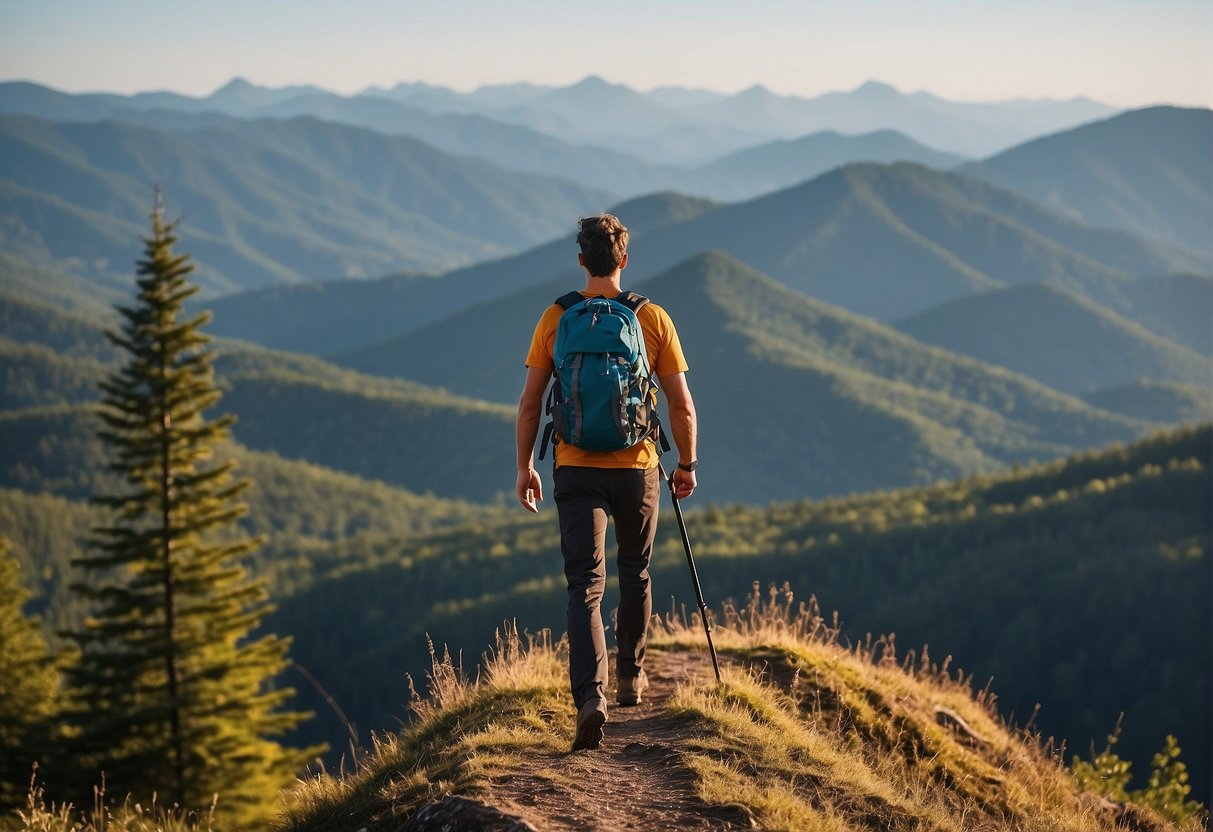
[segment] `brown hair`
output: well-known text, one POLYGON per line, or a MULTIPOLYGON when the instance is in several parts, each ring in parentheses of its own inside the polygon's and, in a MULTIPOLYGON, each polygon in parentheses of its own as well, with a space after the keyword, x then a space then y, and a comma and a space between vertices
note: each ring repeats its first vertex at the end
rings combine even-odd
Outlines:
POLYGON ((627 228, 614 215, 604 214, 603 215, 579 219, 580 228, 577 238, 585 266, 591 275, 597 277, 609 275, 619 268, 627 251, 629 236, 627 228))

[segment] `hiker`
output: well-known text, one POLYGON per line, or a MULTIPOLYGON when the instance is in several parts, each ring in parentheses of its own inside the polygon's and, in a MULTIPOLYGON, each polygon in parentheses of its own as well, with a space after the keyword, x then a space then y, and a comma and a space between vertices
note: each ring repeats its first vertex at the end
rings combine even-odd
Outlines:
MULTIPOLYGON (((553 479, 568 594, 567 618, 572 696, 578 710, 574 750, 598 747, 607 717, 608 659, 600 606, 606 583, 605 538, 608 515, 615 519, 620 596, 615 633, 617 704, 638 705, 648 684, 643 665, 652 598, 648 568, 655 534, 661 488, 655 408, 636 407, 642 439, 620 450, 589 450, 579 446, 593 441, 567 436, 575 427, 561 424, 561 404, 552 407, 557 435, 553 479), (643 422, 651 410, 654 422, 643 422)), ((679 456, 672 476, 675 497, 688 498, 696 488, 696 413, 684 373, 688 369, 673 322, 662 308, 620 288, 620 274, 627 264, 628 231, 616 217, 608 214, 580 220, 578 261, 585 271, 585 289, 565 295, 543 312, 534 331, 526 361, 527 375, 519 402, 516 426, 518 499, 525 508, 536 513, 544 491, 533 461, 546 388, 556 369, 555 355, 562 318, 593 308, 594 315, 610 304, 585 299, 604 298, 632 307, 643 337, 642 373, 656 379, 666 398, 671 433, 679 456)), ((643 380, 637 387, 640 397, 656 395, 643 380)), ((548 441, 545 431, 540 457, 548 441)))

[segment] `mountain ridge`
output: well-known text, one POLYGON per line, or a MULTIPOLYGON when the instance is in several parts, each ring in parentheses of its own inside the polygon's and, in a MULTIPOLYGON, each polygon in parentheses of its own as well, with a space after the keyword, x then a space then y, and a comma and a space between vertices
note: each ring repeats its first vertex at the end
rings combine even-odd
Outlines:
POLYGON ((1208 387, 1213 382, 1207 357, 1156 334, 1069 290, 1043 284, 1023 284, 955 300, 892 323, 894 327, 923 342, 1012 370, 1074 395, 1126 384, 1139 378, 1190 383, 1208 387), (1109 355, 1117 355, 1116 362, 1107 361, 1109 355))
MULTIPOLYGON (((708 96, 680 107, 661 96, 639 92, 623 85, 588 78, 562 87, 536 87, 503 103, 490 86, 469 94, 429 85, 407 96, 389 95, 383 97, 440 112, 476 113, 500 120, 513 121, 558 137, 573 136, 594 141, 594 133, 581 128, 578 113, 602 113, 623 104, 625 113, 646 113, 633 129, 617 123, 617 143, 651 162, 677 161, 676 145, 661 140, 663 128, 700 133, 701 141, 714 142, 717 155, 741 149, 744 145, 831 129, 854 134, 892 127, 931 147, 969 157, 983 157, 1031 138, 1109 115, 1117 109, 1090 100, 1016 100, 1005 102, 953 102, 925 93, 904 94, 881 82, 869 82, 849 91, 832 91, 815 96, 777 95, 759 86, 732 95, 708 96), (870 103, 874 90, 881 91, 874 108, 870 103), (735 129, 735 124, 749 124, 746 130, 735 129)), ((137 96, 93 94, 83 102, 96 114, 129 107, 166 105, 197 112, 212 109, 245 116, 268 100, 286 100, 301 93, 335 95, 312 87, 288 88, 286 93, 257 86, 238 95, 198 97, 178 96, 139 100, 137 96)), ((63 104, 52 89, 44 101, 32 99, 28 87, 7 95, 7 84, 0 84, 0 112, 12 107, 5 100, 16 99, 26 107, 40 106, 48 116, 63 104)), ((682 162, 696 161, 682 154, 682 162)))
POLYGON ((1213 111, 1199 108, 1153 107, 1121 113, 1113 117, 1038 138, 961 169, 964 173, 1007 187, 1093 225, 1123 229, 1205 252, 1213 251, 1210 223, 1213 219, 1213 166, 1209 151, 1213 144, 1213 111))

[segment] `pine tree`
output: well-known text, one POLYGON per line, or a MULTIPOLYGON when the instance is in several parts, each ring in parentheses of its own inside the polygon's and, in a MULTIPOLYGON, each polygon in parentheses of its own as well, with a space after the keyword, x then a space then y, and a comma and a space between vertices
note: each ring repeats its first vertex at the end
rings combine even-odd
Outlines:
POLYGON ((8 541, 0 537, 0 668, 4 668, 0 675, 0 810, 12 808, 24 802, 34 762, 46 763, 45 753, 51 738, 50 721, 54 714, 58 685, 58 672, 38 624, 23 615, 23 607, 30 594, 20 579, 18 562, 10 553, 8 541))
POLYGON ((234 461, 216 461, 215 447, 228 437, 233 416, 207 420, 202 413, 219 401, 208 337, 202 331, 208 312, 183 320, 183 303, 198 290, 186 280, 193 267, 188 256, 174 254, 175 226, 164 223, 158 198, 137 279, 137 303, 118 309, 124 321, 121 331, 106 334, 130 359, 103 383, 99 436, 112 452, 111 470, 119 484, 96 502, 113 510, 113 524, 96 530, 88 554, 77 561, 90 578, 72 587, 92 601, 94 613, 74 636, 81 653, 74 673, 78 757, 93 783, 103 770, 109 794, 152 795, 188 808, 206 808, 218 793, 221 814, 234 821, 266 816, 266 801, 291 782, 316 749, 288 749, 271 740, 310 716, 280 708, 294 692, 271 683, 286 666, 287 641, 271 635, 249 638, 270 609, 264 584, 250 579, 238 561, 260 545, 236 526, 246 507, 238 499, 250 483, 233 478, 234 461))

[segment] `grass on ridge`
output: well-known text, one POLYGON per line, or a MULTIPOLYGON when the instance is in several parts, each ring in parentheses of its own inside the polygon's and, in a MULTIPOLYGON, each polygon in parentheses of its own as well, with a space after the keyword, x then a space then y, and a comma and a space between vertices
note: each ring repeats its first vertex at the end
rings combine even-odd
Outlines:
MULTIPOLYGON (((746 669, 726 668, 721 686, 683 685, 669 704, 671 713, 692 723, 700 733, 687 747, 687 761, 699 776, 698 795, 708 803, 747 807, 763 829, 814 830, 1022 830, 1058 832, 1117 829, 1203 829, 1202 825, 1173 826, 1144 808, 1115 806, 1079 789, 1058 752, 1031 732, 1011 729, 999 717, 988 689, 974 695, 969 677, 950 671, 950 657, 939 664, 912 651, 899 661, 893 637, 882 637, 848 649, 838 644, 839 622, 826 622, 813 599, 796 607, 790 588, 772 589, 765 602, 756 584, 744 609, 725 605, 723 619, 714 628, 714 641, 722 656, 737 658, 746 669)), ((698 620, 669 616, 650 641, 657 648, 706 650, 706 640, 698 620)))
MULTIPOLYGON (((720 686, 708 677, 682 684, 664 707, 676 751, 695 776, 695 797, 710 805, 738 808, 764 830, 935 832, 1018 830, 1025 832, 1093 832, 1097 830, 1201 830, 1199 820, 1176 826, 1142 807, 1112 803, 1081 789, 1062 761, 1063 753, 1029 731, 1009 728, 998 715, 990 691, 973 692, 970 678, 932 660, 925 650, 898 658, 893 637, 872 638, 852 648, 839 645, 840 624, 823 619, 814 600, 796 605, 788 587, 765 598, 756 586, 744 608, 727 605, 715 629, 715 642, 726 664, 720 686)), ((506 776, 528 771, 538 753, 564 752, 571 740, 572 709, 567 692, 566 643, 553 644, 547 631, 526 640, 507 626, 472 681, 449 654, 434 654, 428 698, 413 697, 414 721, 398 735, 380 735, 370 753, 355 761, 353 772, 316 773, 290 794, 280 828, 289 832, 399 828, 420 806, 450 794, 477 794, 506 776)), ((706 641, 698 620, 655 619, 650 644, 657 651, 706 652, 706 641)))
POLYGON ((572 707, 567 694, 567 662, 564 642, 553 645, 548 630, 524 639, 513 626, 496 633, 496 646, 484 655, 477 678, 471 680, 448 651, 439 656, 430 644, 433 667, 428 680, 428 698, 420 697, 411 683, 413 721, 400 733, 375 736, 373 748, 356 761, 353 772, 319 773, 302 782, 288 797, 280 829, 320 831, 357 829, 384 823, 395 829, 422 805, 450 794, 474 794, 488 784, 491 777, 524 767, 526 755, 542 750, 565 750, 571 742, 572 707))

